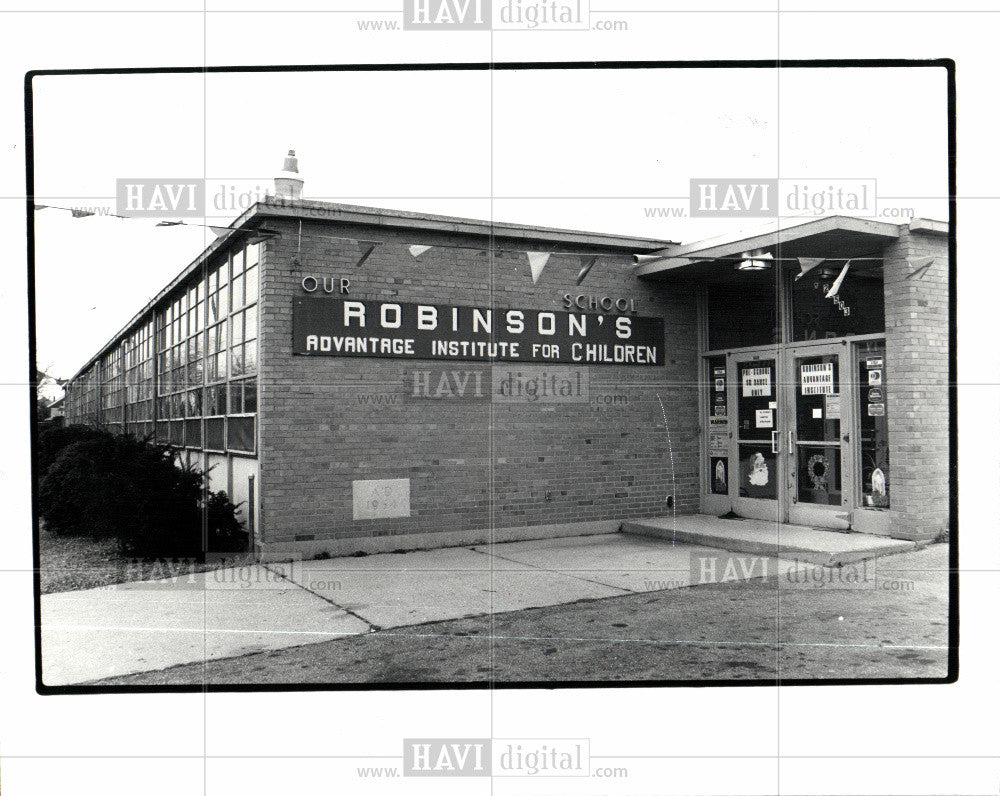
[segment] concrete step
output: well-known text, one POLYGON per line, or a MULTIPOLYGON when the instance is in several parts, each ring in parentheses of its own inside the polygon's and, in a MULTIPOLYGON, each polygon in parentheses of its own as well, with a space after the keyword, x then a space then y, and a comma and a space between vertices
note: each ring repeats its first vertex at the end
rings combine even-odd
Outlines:
POLYGON ((722 519, 714 516, 697 514, 624 521, 622 533, 659 538, 675 542, 717 548, 735 552, 797 560, 825 566, 836 566, 885 555, 905 552, 915 549, 915 543, 876 535, 840 532, 809 527, 746 519, 722 519))

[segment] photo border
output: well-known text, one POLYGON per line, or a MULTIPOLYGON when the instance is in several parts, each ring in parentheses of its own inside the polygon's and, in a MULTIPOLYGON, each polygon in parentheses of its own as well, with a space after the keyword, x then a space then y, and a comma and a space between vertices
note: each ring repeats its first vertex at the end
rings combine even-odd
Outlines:
POLYGON ((109 68, 30 70, 24 78, 27 256, 27 273, 29 385, 37 385, 35 294, 34 153, 33 78, 50 76, 221 73, 373 72, 452 71, 696 69, 903 68, 944 68, 947 74, 949 251, 948 300, 949 324, 949 513, 948 672, 944 677, 828 678, 783 679, 780 675, 774 678, 751 680, 726 678, 699 680, 581 680, 454 682, 329 683, 140 685, 47 685, 42 681, 40 543, 38 503, 38 424, 35 390, 29 391, 29 421, 31 441, 31 484, 35 676, 35 691, 41 695, 146 693, 448 690, 593 688, 830 686, 952 684, 958 681, 959 666, 958 484, 957 285, 956 72, 953 59, 885 59, 613 61, 431 63, 109 68))

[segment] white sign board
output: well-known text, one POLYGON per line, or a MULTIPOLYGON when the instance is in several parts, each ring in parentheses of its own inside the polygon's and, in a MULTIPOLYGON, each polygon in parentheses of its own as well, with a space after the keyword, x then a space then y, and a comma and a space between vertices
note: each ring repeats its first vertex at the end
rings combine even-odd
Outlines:
POLYGON ((834 393, 834 381, 833 362, 805 365, 801 366, 800 373, 801 395, 829 395, 834 393))
POLYGON ((410 479, 387 479, 383 480, 353 480, 353 520, 396 518, 410 516, 410 479))
POLYGON ((742 370, 742 397, 767 397, 771 396, 771 367, 753 367, 742 370))
POLYGON ((756 428, 773 428, 773 410, 769 409, 758 409, 756 412, 756 428))

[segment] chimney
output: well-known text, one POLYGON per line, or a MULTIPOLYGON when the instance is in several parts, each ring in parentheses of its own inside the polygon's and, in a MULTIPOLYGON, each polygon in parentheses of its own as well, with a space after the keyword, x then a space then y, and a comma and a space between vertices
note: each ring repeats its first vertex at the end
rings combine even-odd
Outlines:
POLYGON ((302 196, 303 181, 298 172, 298 161, 294 150, 290 150, 284 160, 283 170, 274 178, 275 197, 280 199, 293 200, 300 200, 302 196))

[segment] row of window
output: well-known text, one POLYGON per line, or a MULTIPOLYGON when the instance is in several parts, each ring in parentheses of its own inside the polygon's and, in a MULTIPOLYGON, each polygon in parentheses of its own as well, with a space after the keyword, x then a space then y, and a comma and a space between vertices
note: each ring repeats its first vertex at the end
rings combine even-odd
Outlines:
POLYGON ((177 296, 153 318, 136 329, 66 388, 67 422, 95 424, 141 436, 155 435, 158 441, 213 450, 253 452, 257 401, 259 245, 252 244, 232 253, 177 296))
POLYGON ((116 424, 107 427, 111 430, 124 431, 138 438, 154 438, 161 443, 169 443, 176 446, 218 452, 255 453, 255 416, 250 416, 236 417, 218 417, 150 422, 129 422, 120 427, 116 424))
POLYGON ((257 366, 257 308, 259 269, 259 246, 254 244, 231 254, 230 258, 211 269, 206 276, 173 301, 158 319, 157 344, 157 360, 159 379, 156 393, 161 396, 184 392, 193 387, 255 374, 257 366))
POLYGON ((180 392, 157 398, 157 419, 174 419, 243 414, 252 414, 257 412, 257 378, 243 380, 180 392))

